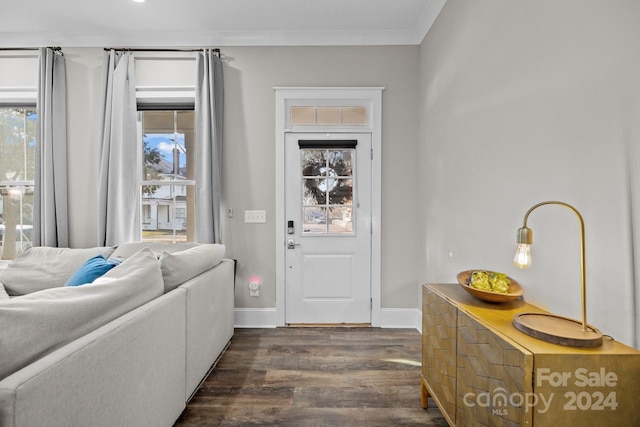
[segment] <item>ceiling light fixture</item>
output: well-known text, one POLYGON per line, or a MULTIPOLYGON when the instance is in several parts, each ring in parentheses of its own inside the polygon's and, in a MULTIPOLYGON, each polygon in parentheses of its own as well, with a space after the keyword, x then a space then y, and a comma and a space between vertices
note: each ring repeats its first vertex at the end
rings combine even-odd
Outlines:
POLYGON ((581 214, 572 206, 566 203, 557 201, 545 201, 537 204, 530 208, 525 214, 522 228, 518 229, 517 238, 518 247, 514 260, 514 265, 522 269, 529 268, 531 264, 530 246, 533 241, 533 231, 527 227, 527 219, 531 212, 540 206, 552 204, 563 206, 573 211, 576 215, 580 224, 581 281, 581 287, 582 317, 581 322, 571 319, 547 313, 522 313, 515 316, 513 323, 517 329, 533 337, 557 344, 570 346, 591 348, 602 346, 602 334, 599 330, 588 325, 586 318, 586 278, 584 224, 581 214))

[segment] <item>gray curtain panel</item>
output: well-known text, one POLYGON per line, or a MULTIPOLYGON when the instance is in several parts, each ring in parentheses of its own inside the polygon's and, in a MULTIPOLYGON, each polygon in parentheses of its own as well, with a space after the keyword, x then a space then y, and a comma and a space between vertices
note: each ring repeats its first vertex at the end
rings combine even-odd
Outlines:
POLYGON ((66 74, 65 59, 61 52, 48 48, 40 48, 39 53, 39 80, 37 102, 38 119, 37 124, 37 138, 35 158, 35 180, 32 242, 34 246, 68 247, 67 163, 66 93, 66 74))
POLYGON ((113 246, 132 241, 140 241, 140 167, 139 163, 140 155, 137 142, 137 108, 135 90, 134 56, 129 52, 118 52, 111 50, 104 53, 103 76, 102 137, 101 158, 99 177, 99 209, 98 240, 100 245, 113 246))
POLYGON ((222 62, 212 49, 205 49, 198 53, 196 64, 197 68, 195 99, 195 118, 196 122, 195 139, 195 169, 196 191, 195 209, 196 229, 196 241, 203 243, 221 243, 220 222, 221 176, 223 101, 223 77, 222 62))

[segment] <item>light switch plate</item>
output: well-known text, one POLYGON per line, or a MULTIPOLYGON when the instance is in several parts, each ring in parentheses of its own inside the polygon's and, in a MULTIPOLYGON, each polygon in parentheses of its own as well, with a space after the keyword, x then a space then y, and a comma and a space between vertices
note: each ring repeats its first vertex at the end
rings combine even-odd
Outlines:
POLYGON ((245 210, 245 223, 266 223, 266 211, 264 210, 245 210))

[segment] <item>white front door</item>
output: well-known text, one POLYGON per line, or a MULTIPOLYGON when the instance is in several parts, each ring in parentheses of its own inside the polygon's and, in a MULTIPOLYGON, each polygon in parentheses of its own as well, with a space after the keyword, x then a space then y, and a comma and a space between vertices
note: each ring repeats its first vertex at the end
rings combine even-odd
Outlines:
POLYGON ((285 136, 285 209, 287 224, 285 230, 286 254, 285 291, 286 295, 285 320, 287 324, 321 323, 326 324, 353 323, 371 323, 371 134, 347 134, 325 133, 319 134, 290 133, 285 136))

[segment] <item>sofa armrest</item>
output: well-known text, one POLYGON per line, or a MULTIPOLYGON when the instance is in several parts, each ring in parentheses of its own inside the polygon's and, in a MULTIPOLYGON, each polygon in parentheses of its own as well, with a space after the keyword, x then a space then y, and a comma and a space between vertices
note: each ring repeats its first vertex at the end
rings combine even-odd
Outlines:
POLYGON ((190 398, 217 359, 222 353, 234 333, 234 272, 235 264, 234 260, 224 259, 215 267, 186 282, 178 288, 186 290, 187 321, 186 344, 187 353, 186 362, 186 401, 190 398))

